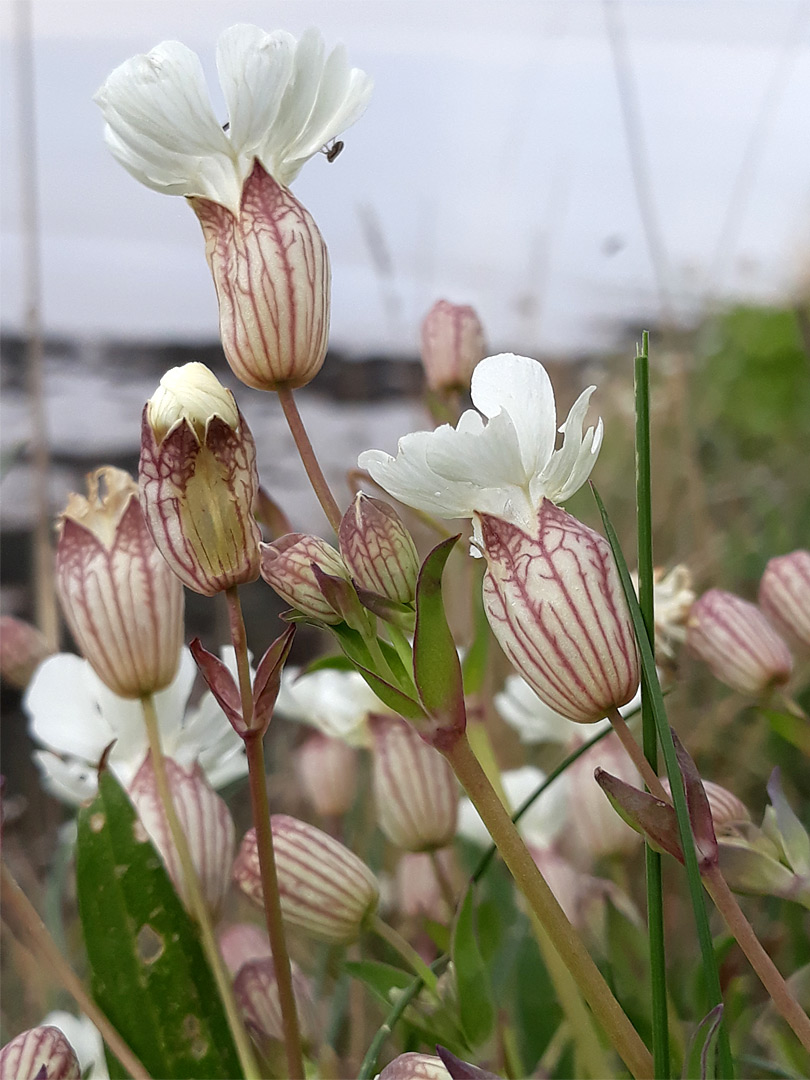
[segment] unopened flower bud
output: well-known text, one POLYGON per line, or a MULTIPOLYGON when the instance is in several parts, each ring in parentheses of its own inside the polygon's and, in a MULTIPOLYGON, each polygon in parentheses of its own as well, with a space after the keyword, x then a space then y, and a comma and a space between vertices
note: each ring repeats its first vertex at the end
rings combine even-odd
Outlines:
POLYGON ((351 582, 351 576, 338 552, 319 537, 306 534, 290 533, 269 544, 261 543, 261 576, 282 598, 298 611, 327 624, 335 624, 343 621, 343 616, 325 597, 313 568, 313 563, 324 574, 351 582))
POLYGON ((296 768, 304 793, 318 814, 324 817, 338 817, 347 812, 353 804, 356 796, 358 764, 356 750, 343 741, 315 732, 296 750, 296 768))
POLYGON ((225 964, 232 975, 236 976, 241 968, 248 962, 272 957, 272 950, 266 930, 253 923, 240 923, 217 928, 217 941, 220 953, 225 964))
POLYGON ((190 363, 166 372, 156 393, 143 410, 140 467, 140 494, 142 507, 154 540, 168 564, 183 583, 196 592, 211 596, 232 586, 255 580, 258 575, 260 531, 251 511, 258 491, 255 443, 232 395, 202 363, 190 363))
MULTIPOLYGON (((317 828, 288 815, 272 815, 271 822, 282 913, 287 923, 318 939, 337 944, 347 944, 357 939, 366 920, 375 913, 379 899, 379 884, 369 869, 346 847, 317 828)), ((258 904, 264 903, 255 828, 245 834, 233 870, 233 877, 248 897, 258 904)))
POLYGON ((791 675, 792 659, 788 647, 757 607, 728 592, 712 589, 702 595, 692 608, 689 618, 686 645, 692 653, 707 664, 715 677, 730 687, 744 694, 760 695, 773 686, 785 683, 791 675))
MULTIPOLYGON (((260 1044, 266 1039, 283 1040, 284 1035, 278 985, 272 956, 249 961, 241 967, 234 981, 234 994, 244 1017, 250 1029, 259 1039, 260 1044)), ((315 1038, 319 1029, 317 1013, 308 981, 296 964, 291 963, 292 986, 301 1035, 306 1044, 311 1044, 315 1038)))
POLYGON ((436 850, 451 843, 455 834, 458 814, 459 790, 451 767, 440 753, 420 737, 416 730, 401 718, 391 715, 374 715, 370 722, 374 742, 373 765, 373 784, 378 823, 385 836, 396 846, 412 852, 436 850))
POLYGON ((796 643, 806 651, 810 649, 810 551, 798 550, 789 554, 773 558, 768 563, 760 583, 758 599, 759 605, 771 623, 790 641, 796 643))
POLYGON ((379 1075, 378 1080, 449 1080, 450 1074, 439 1057, 413 1052, 409 1052, 397 1056, 385 1067, 379 1075))
POLYGON ((21 1033, 4 1046, 0 1052, 0 1076, 5 1080, 39 1080, 44 1077, 48 1080, 79 1080, 81 1072, 77 1056, 64 1034, 54 1026, 40 1026, 21 1033))
POLYGON ((1 616, 0 621, 0 677, 10 685, 18 689, 25 689, 38 665, 53 652, 43 634, 29 623, 11 616, 1 616))
MULTIPOLYGON (((395 876, 396 909, 405 917, 423 916, 438 921, 448 918, 447 906, 436 871, 433 854, 426 852, 405 852, 398 861, 395 876)), ((456 871, 453 850, 449 847, 435 853, 435 857, 446 880, 452 884, 456 871)))
POLYGON ((87 475, 88 497, 72 493, 60 521, 56 560, 56 587, 66 619, 78 647, 103 682, 120 697, 133 698, 161 690, 171 683, 178 669, 183 638, 183 589, 154 543, 138 501, 138 487, 127 472, 107 466, 87 475))
MULTIPOLYGON (((226 802, 211 789, 199 764, 186 769, 170 758, 164 758, 166 772, 177 816, 187 839, 190 853, 200 881, 201 890, 210 910, 216 914, 219 910, 229 885, 235 837, 234 825, 226 802)), ((184 903, 189 904, 181 861, 174 843, 159 794, 151 752, 146 758, 128 788, 128 793, 151 840, 164 862, 167 872, 184 903)))
POLYGON ((321 369, 326 353, 329 324, 330 268, 326 245, 312 216, 290 191, 266 172, 258 162, 244 184, 239 215, 216 202, 196 196, 188 199, 202 226, 206 247, 206 255, 214 280, 219 306, 220 334, 227 361, 238 378, 249 386, 265 390, 302 387, 321 369))
POLYGON ((569 835, 574 847, 591 860, 630 853, 638 849, 639 834, 617 814, 606 812, 604 793, 594 779, 595 768, 601 767, 630 785, 638 787, 644 785, 640 774, 615 734, 611 733, 574 762, 569 771, 569 835))
POLYGON ((453 304, 445 300, 439 300, 430 310, 423 321, 421 331, 421 358, 429 388, 433 390, 463 390, 469 388, 473 369, 483 358, 486 352, 483 329, 473 307, 453 304))
POLYGON ((419 569, 419 559, 414 542, 395 509, 388 503, 358 492, 352 505, 344 515, 339 528, 339 541, 341 555, 356 584, 363 589, 399 603, 409 603, 413 601, 419 569))
POLYGON ((632 623, 608 542, 548 499, 542 499, 532 533, 491 514, 478 514, 487 569, 484 580, 484 605, 491 628, 508 658, 544 703, 573 722, 594 723, 633 698, 639 682, 639 663, 632 623))

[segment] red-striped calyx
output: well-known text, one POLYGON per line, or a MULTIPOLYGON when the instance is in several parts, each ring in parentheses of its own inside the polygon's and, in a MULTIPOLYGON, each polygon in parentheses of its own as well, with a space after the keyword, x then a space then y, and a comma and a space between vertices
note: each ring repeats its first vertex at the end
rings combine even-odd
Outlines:
POLYGON ((485 609, 491 628, 508 658, 545 704, 569 719, 581 723, 594 723, 632 698, 639 684, 639 664, 632 624, 609 545, 605 539, 546 498, 541 500, 531 532, 492 514, 479 513, 482 548, 488 564, 483 587, 485 609))
POLYGON ((168 371, 143 413, 139 477, 141 505, 154 540, 168 564, 183 583, 196 592, 208 596, 258 578, 260 531, 251 511, 258 491, 255 444, 251 433, 231 394, 203 364, 191 363, 168 371))
MULTIPOLYGON (((379 899, 379 884, 369 869, 346 847, 314 826, 287 815, 278 814, 271 817, 273 840, 282 912, 286 923, 317 939, 337 944, 347 944, 357 939, 365 922, 375 914, 379 899)), ((262 904, 263 896, 255 829, 250 829, 244 837, 233 868, 234 880, 256 904, 262 904)))
POLYGON ((120 697, 134 698, 163 689, 171 683, 177 671, 183 639, 183 590, 154 542, 138 501, 138 487, 128 472, 105 466, 87 476, 87 497, 72 492, 60 519, 56 559, 56 587, 65 617, 79 649, 105 684, 120 697))

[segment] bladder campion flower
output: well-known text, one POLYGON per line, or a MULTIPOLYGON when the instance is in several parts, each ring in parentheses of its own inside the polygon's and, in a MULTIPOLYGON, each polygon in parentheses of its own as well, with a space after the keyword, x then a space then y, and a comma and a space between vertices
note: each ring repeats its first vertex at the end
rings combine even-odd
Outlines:
POLYGON ((240 380, 259 389, 294 388, 310 381, 321 367, 325 355, 329 320, 330 269, 326 246, 312 216, 287 189, 305 162, 359 118, 369 99, 372 80, 357 68, 350 68, 342 45, 326 56, 320 33, 309 29, 299 41, 283 31, 267 33, 255 26, 239 24, 223 32, 217 45, 217 66, 229 115, 224 126, 209 103, 200 58, 180 42, 165 41, 148 54, 135 56, 114 70, 95 96, 106 121, 105 139, 113 155, 141 183, 163 193, 187 196, 201 224, 219 302, 221 339, 229 363, 240 380))
POLYGON ((105 685, 122 698, 136 698, 163 689, 171 683, 177 671, 183 639, 183 589, 153 541, 138 500, 138 487, 128 472, 105 466, 87 476, 88 496, 72 493, 60 519, 56 561, 56 585, 66 620, 81 651, 105 685))
POLYGON ((168 371, 143 412, 140 469, 141 504, 154 540, 169 566, 183 583, 200 594, 210 595, 258 578, 260 531, 252 512, 258 489, 255 445, 249 428, 237 407, 232 393, 222 386, 210 370, 200 363, 191 363, 168 371))

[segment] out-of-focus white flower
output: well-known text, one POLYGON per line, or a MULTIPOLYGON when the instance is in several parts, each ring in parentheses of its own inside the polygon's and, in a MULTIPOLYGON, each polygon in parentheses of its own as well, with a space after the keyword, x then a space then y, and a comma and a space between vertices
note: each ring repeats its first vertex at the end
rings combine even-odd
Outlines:
MULTIPOLYGON (((550 846, 566 823, 567 808, 569 803, 569 790, 567 780, 564 775, 556 780, 532 805, 521 818, 517 827, 527 843, 535 847, 544 848, 550 846)), ((524 766, 518 769, 502 772, 501 783, 509 805, 510 812, 514 812, 537 788, 545 778, 545 774, 533 766, 524 766)), ((491 839, 478 813, 467 798, 463 797, 460 802, 457 834, 480 845, 489 845, 491 839)))
MULTIPOLYGON (((47 791, 73 806, 93 797, 97 789, 96 767, 106 747, 114 743, 106 762, 123 786, 129 786, 147 755, 148 743, 140 702, 118 697, 96 676, 88 662, 72 654, 57 654, 40 665, 22 702, 30 718, 30 730, 33 738, 47 749, 34 752, 47 791)), ((185 768, 198 761, 212 787, 222 787, 248 773, 244 745, 210 693, 205 694, 197 707, 186 708, 196 674, 196 667, 187 649, 183 648, 177 676, 167 688, 154 695, 164 753, 185 768)), ((232 649, 223 650, 223 660, 235 670, 232 649)))
MULTIPOLYGON (((656 567, 653 572, 653 589, 655 644, 656 653, 665 659, 674 660, 676 647, 684 642, 686 637, 686 623, 692 606, 696 598, 695 594, 691 587, 692 583, 691 571, 684 565, 678 564, 666 573, 663 568, 656 567)), ((638 575, 635 571, 631 576, 636 592, 638 594, 638 575)))
POLYGON ((445 518, 471 517, 482 511, 523 527, 533 527, 542 498, 561 504, 589 478, 602 441, 602 420, 583 435, 583 423, 594 386, 583 391, 559 429, 564 435, 563 446, 556 450, 557 418, 553 388, 543 365, 532 359, 512 354, 500 354, 483 359, 472 372, 471 395, 475 409, 464 411, 455 428, 445 424, 433 431, 408 434, 399 440, 397 458, 376 449, 360 454, 359 463, 381 487, 405 504, 445 518))
MULTIPOLYGON (((581 726, 561 715, 545 704, 523 678, 518 675, 511 675, 506 678, 503 690, 496 694, 494 700, 495 707, 500 716, 519 733, 522 743, 533 744, 550 742, 568 745, 574 739, 580 739, 582 734, 581 726)), ((641 692, 640 687, 635 696, 625 705, 618 709, 621 715, 627 717, 640 708, 641 692)), ((605 719, 590 726, 589 732, 595 735, 609 726, 609 721, 605 719)))
POLYGON ((258 159, 265 171, 286 187, 294 180, 304 163, 363 114, 372 89, 371 79, 361 70, 349 66, 344 46, 338 46, 326 57, 324 43, 317 29, 306 30, 299 41, 284 31, 268 33, 255 26, 240 23, 222 32, 217 45, 217 67, 229 119, 224 127, 209 101, 202 65, 194 52, 176 40, 163 42, 147 54, 134 56, 114 70, 94 97, 106 120, 105 142, 120 164, 145 186, 169 195, 196 196, 221 204, 238 217, 243 186, 258 159))
POLYGON ((82 1015, 77 1017, 67 1011, 53 1011, 45 1017, 41 1024, 58 1028, 67 1038, 74 1050, 78 1059, 82 1076, 87 1076, 89 1080, 108 1080, 109 1076, 102 1037, 95 1025, 87 1016, 82 1015))
POLYGON ((386 707, 376 696, 358 672, 333 669, 324 669, 301 675, 298 669, 285 667, 282 673, 280 690, 276 704, 276 712, 290 719, 306 723, 326 735, 356 747, 368 747, 372 743, 368 722, 369 715, 387 712, 386 707))

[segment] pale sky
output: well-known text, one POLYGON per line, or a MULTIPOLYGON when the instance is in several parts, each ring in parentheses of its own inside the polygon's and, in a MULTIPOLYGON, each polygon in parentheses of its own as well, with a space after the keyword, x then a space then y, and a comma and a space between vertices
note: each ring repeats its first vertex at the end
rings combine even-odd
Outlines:
MULTIPOLYGON (((216 337, 216 308, 198 224, 182 199, 163 196, 138 185, 107 153, 93 93, 118 63, 171 37, 201 53, 216 106, 221 108, 213 60, 217 33, 236 21, 299 32, 319 25, 329 45, 344 40, 352 62, 374 76, 375 90, 368 112, 346 136, 344 153, 332 164, 316 155, 293 186, 327 237, 333 264, 332 342, 359 354, 378 349, 415 350, 421 316, 438 296, 477 305, 493 346, 534 352, 573 351, 605 342, 608 327, 655 318, 660 302, 633 182, 605 4, 590 1, 288 0, 278 3, 225 0, 33 0, 37 112, 38 187, 41 203, 44 319, 47 331, 90 337, 208 339, 216 337), (381 236, 382 264, 371 256, 370 233, 381 236)), ((810 2, 650 0, 613 5, 614 22, 622 26, 656 229, 664 252, 666 281, 678 316, 694 315, 711 295, 771 299, 794 295, 810 267, 810 2), (736 207, 720 259, 717 254, 730 205, 736 207)), ((15 4, 2 2, 0 215, 3 327, 18 328, 22 318, 19 128, 16 109, 15 4)))

